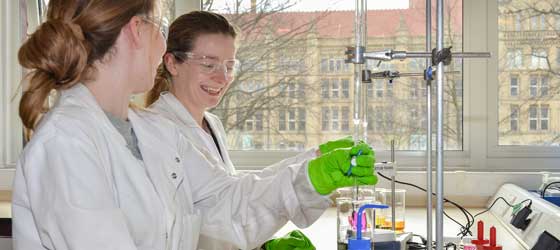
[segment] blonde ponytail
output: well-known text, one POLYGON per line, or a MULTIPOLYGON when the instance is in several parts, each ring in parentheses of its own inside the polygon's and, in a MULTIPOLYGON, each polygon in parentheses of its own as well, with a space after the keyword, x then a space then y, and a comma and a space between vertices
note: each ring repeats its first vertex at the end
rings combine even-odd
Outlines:
POLYGON ((157 74, 155 79, 155 83, 153 87, 147 94, 145 100, 145 106, 147 107, 149 106, 158 100, 161 93, 165 91, 169 91, 170 89, 170 80, 171 76, 170 74, 165 67, 164 62, 162 62, 158 68, 157 74))

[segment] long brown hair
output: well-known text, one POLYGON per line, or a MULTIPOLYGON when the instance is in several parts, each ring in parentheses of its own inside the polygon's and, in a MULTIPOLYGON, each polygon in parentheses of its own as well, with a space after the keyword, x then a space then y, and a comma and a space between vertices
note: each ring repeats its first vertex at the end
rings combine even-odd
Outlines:
POLYGON ((25 42, 18 51, 18 58, 21 65, 30 70, 26 78, 29 82, 23 93, 19 108, 19 114, 25 127, 32 131, 43 113, 47 112, 46 101, 51 91, 70 88, 80 81, 94 76, 94 62, 104 59, 114 45, 122 29, 134 15, 152 15, 156 7, 156 0, 51 0, 48 5, 47 19, 25 42))
MULTIPOLYGON (((237 34, 236 29, 224 16, 215 13, 204 11, 193 11, 178 17, 171 25, 169 31, 169 36, 167 42, 167 50, 165 54, 171 53, 179 63, 185 62, 184 54, 176 52, 190 52, 193 48, 195 40, 201 35, 210 34, 221 34, 228 35, 235 39, 237 34)), ((171 76, 169 72, 165 67, 164 60, 158 69, 155 81, 154 87, 147 93, 145 105, 148 106, 155 102, 160 96, 161 92, 169 90, 171 76)))

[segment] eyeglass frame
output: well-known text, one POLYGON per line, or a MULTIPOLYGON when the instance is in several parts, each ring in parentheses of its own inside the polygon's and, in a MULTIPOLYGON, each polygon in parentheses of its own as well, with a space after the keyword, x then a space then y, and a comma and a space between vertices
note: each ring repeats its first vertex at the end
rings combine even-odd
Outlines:
POLYGON ((146 15, 139 15, 140 18, 144 21, 153 24, 158 28, 162 35, 165 41, 168 39, 169 31, 169 21, 164 17, 156 18, 146 15))
POLYGON ((202 62, 195 63, 202 66, 202 71, 206 74, 224 73, 225 77, 230 79, 234 78, 236 74, 240 67, 240 61, 237 59, 229 59, 223 60, 220 64, 218 59, 213 56, 201 55, 197 53, 180 51, 173 51, 170 53, 179 59, 184 60, 190 59, 193 60, 211 60, 217 62, 212 64, 206 64, 202 62), (233 62, 233 69, 229 70, 227 64, 233 62), (184 57, 178 56, 177 57, 177 53, 184 55, 184 57), (213 68, 209 68, 210 65, 213 68), (219 68, 222 67, 221 71, 219 68))

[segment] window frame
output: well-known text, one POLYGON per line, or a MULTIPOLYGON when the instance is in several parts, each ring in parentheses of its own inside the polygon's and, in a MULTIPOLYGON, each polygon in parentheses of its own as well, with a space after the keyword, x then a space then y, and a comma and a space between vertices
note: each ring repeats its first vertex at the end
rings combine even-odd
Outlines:
POLYGON ((486 13, 473 13, 473 16, 478 16, 481 20, 474 19, 472 23, 466 22, 465 32, 464 37, 472 37, 480 34, 485 37, 477 37, 477 41, 470 39, 477 46, 472 47, 470 42, 466 41, 465 51, 484 49, 492 53, 493 57, 486 62, 479 60, 468 61, 464 70, 468 71, 465 81, 471 84, 470 90, 478 88, 487 90, 487 98, 481 102, 469 100, 470 115, 474 117, 481 115, 488 118, 487 122, 471 121, 469 125, 464 127, 475 131, 485 131, 485 133, 478 133, 466 138, 471 139, 474 146, 470 146, 471 159, 479 160, 484 166, 483 170, 492 171, 525 171, 529 169, 533 171, 560 171, 560 147, 549 146, 499 145, 498 137, 499 133, 498 126, 498 72, 499 68, 498 61, 499 50, 498 37, 498 5, 496 0, 488 1, 478 0, 474 1, 464 1, 465 5, 473 3, 473 8, 486 13), (485 32, 476 32, 475 27, 481 28, 485 27, 485 32), (480 143, 483 137, 487 138, 487 143, 480 143), (473 70, 485 75, 474 75, 473 70), (539 161, 539 166, 535 167, 535 160, 539 161), (473 63, 480 63, 478 66, 473 63))
MULTIPOLYGON (((23 22, 21 16, 20 1, 7 1, 0 5, 0 14, 3 22, 6 20, 8 25, 1 25, 0 30, 5 36, 0 39, 0 64, 4 66, 0 70, 0 76, 2 84, 0 91, 0 115, 2 118, 0 121, 0 169, 7 169, 8 176, 13 176, 13 170, 15 166, 24 145, 23 138, 23 127, 20 119, 18 115, 19 102, 21 95, 20 83, 24 76, 24 72, 18 61, 18 51, 21 43, 27 36, 29 30, 34 30, 39 23, 38 9, 39 1, 35 0, 33 1, 29 0, 27 3, 27 13, 28 20, 23 22)), ((10 177, 6 178, 0 174, 0 178, 8 181, 5 183, 0 183, 0 186, 11 185, 10 177)))
MULTIPOLYGON (((463 72, 464 88, 463 111, 463 151, 444 151, 444 162, 446 171, 460 170, 477 171, 523 171, 538 159, 541 165, 531 171, 542 170, 560 170, 560 148, 551 147, 505 146, 498 146, 498 86, 497 82, 498 76, 498 5, 497 0, 463 0, 463 51, 488 51, 492 53, 493 57, 489 59, 468 59, 464 61, 463 72), (477 94, 482 90, 486 90, 488 94, 484 95, 477 94), (489 117, 481 120, 480 117, 489 117)), ((229 153, 237 169, 258 169, 288 157, 294 156, 300 152, 283 150, 257 150, 237 151, 233 150, 229 153)), ((399 170, 425 170, 425 151, 396 151, 396 158, 399 163, 399 170)), ((198 0, 177 1, 176 13, 184 13, 199 8, 202 3, 198 0)), ((376 159, 385 160, 389 159, 390 151, 376 151, 376 159)), ((7 11, 16 15, 18 4, 8 1, 14 11, 7 11)), ((16 48, 13 48, 13 65, 17 65, 16 48)), ((420 96, 425 97, 424 85, 421 80, 420 96)), ((521 23, 521 29, 530 24, 521 23)), ((521 59, 521 68, 526 60, 521 59)), ((432 92, 435 88, 435 80, 432 86, 432 92)), ((13 34, 18 32, 7 32, 6 34, 13 34)), ((331 58, 325 58, 329 64, 331 58)), ((372 92, 377 89, 372 85, 372 92)), ((326 72, 330 72, 328 64, 326 72)), ((433 32, 433 38, 437 35, 433 32)), ((342 67, 346 70, 346 64, 342 67)))
MULTIPOLYGON (((497 0, 475 0, 471 1, 463 1, 463 51, 486 51, 491 52, 493 56, 489 59, 470 59, 464 60, 463 69, 463 83, 465 84, 463 94, 463 151, 445 151, 444 163, 447 171, 459 170, 478 171, 525 171, 528 166, 533 166, 532 171, 560 171, 560 148, 548 147, 508 146, 498 146, 498 66, 498 5, 497 0), (534 168, 534 162, 537 158, 542 164, 538 167, 534 168), (481 90, 487 90, 487 95, 476 94, 481 90), (481 117, 488 117, 488 119, 478 119, 481 117)), ((232 151, 231 154, 236 166, 257 169, 291 156, 294 156, 300 152, 280 151, 232 151)), ((396 158, 399 162, 399 169, 404 171, 425 170, 425 151, 396 151, 396 158)), ((376 158, 380 160, 388 160, 390 156, 390 151, 376 151, 376 158)), ((425 84, 421 81, 419 97, 425 97, 426 93, 425 84)), ((371 87, 372 98, 376 98, 376 87, 374 82, 371 87)), ((524 68, 524 58, 517 56, 520 61, 518 67, 524 68)), ((372 124, 372 130, 377 130, 376 124, 372 124)), ((435 93, 435 80, 431 89, 435 93)), ((522 30, 525 24, 521 23, 522 30)), ((437 128, 433 127, 434 133, 437 128)), ((434 119, 436 114, 434 109, 434 119)), ((434 138, 433 145, 436 143, 434 138)))

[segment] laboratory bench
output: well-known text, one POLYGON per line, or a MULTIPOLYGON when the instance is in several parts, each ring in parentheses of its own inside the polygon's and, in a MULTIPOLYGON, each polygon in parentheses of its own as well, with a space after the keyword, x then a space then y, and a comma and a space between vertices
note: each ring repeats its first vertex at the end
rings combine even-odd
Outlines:
MULTIPOLYGON (((301 230, 309 237, 318 250, 337 250, 336 233, 337 229, 336 220, 337 215, 335 206, 326 210, 319 220, 309 227, 301 230)), ((526 250, 517 241, 500 223, 491 213, 485 213, 476 219, 482 219, 485 223, 485 232, 487 236, 490 226, 495 226, 497 230, 497 242, 503 246, 503 249, 512 250, 526 250)), ((426 208, 416 207, 407 207, 405 217, 405 232, 410 232, 424 236, 426 235, 426 208)), ((459 226, 447 218, 444 219, 444 236, 455 236, 459 230, 459 226)), ((0 201, 0 219, 11 218, 11 209, 9 201, 0 201)), ((446 208, 445 211, 455 219, 464 224, 464 216, 457 208, 446 208)), ((288 232, 298 228, 289 221, 276 235, 278 237, 282 236, 288 232)), ((0 238, 0 249, 11 249, 11 238, 0 238)), ((469 208, 468 210, 474 214, 484 210, 484 208, 469 208)), ((475 235, 476 231, 476 223, 471 230, 475 235)), ((433 217, 435 221, 435 210, 433 217)), ((435 240, 435 234, 433 236, 435 240)))
MULTIPOLYGON (((299 229, 308 236, 318 250, 337 250, 337 226, 336 221, 337 215, 336 208, 329 208, 314 224, 307 228, 299 229)), ((483 220, 485 224, 485 238, 488 238, 490 226, 495 226, 497 230, 497 243, 507 250, 526 250, 500 223, 498 219, 488 212, 478 216, 476 220, 483 220)), ((427 210, 423 207, 407 207, 405 217, 405 232, 410 232, 426 237, 426 222, 427 210)), ((455 237, 459 230, 459 226, 447 218, 444 218, 444 237, 455 237)), ((459 222, 464 224, 465 218, 458 208, 445 207, 445 212, 459 222)), ((275 235, 279 237, 297 228, 295 225, 289 222, 275 235)), ((473 215, 484 210, 484 208, 467 208, 473 215)), ((477 224, 470 228, 476 238, 477 224)), ((435 231, 435 210, 432 217, 434 219, 433 226, 435 231)), ((433 238, 435 241, 435 232, 433 238)))

